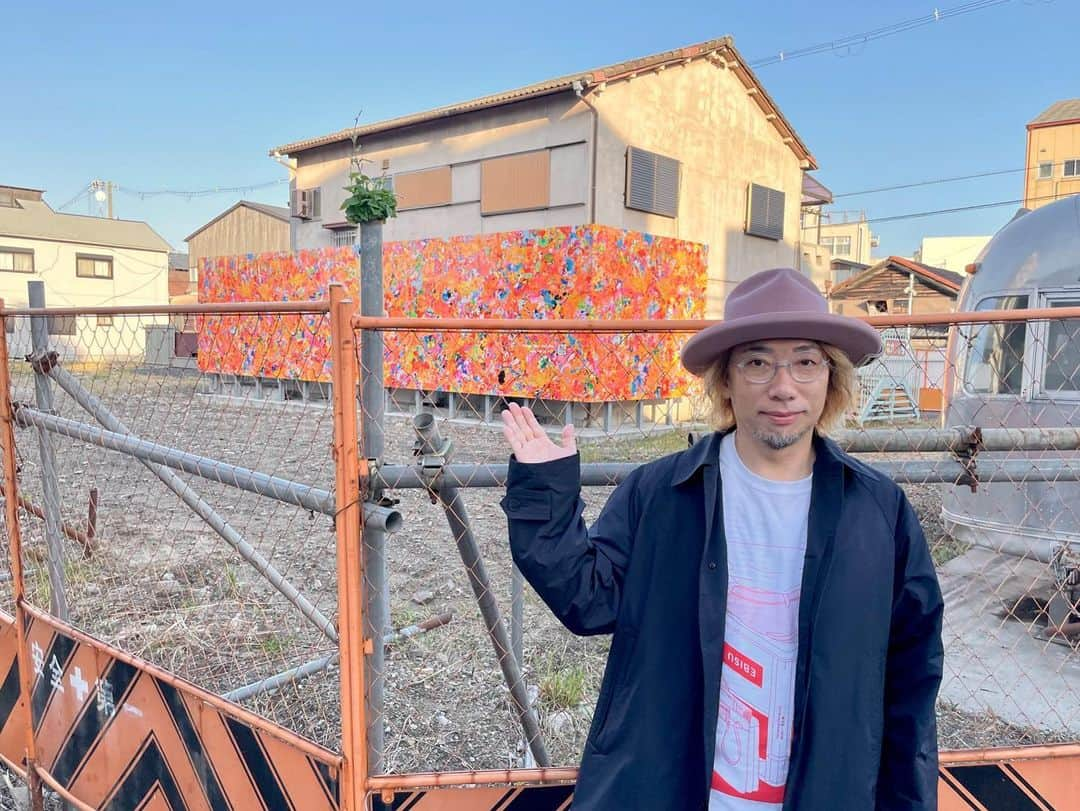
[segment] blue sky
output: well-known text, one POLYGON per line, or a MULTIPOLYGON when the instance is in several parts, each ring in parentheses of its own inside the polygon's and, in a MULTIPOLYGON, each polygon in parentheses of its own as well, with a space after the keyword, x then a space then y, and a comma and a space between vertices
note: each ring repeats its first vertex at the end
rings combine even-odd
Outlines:
MULTIPOLYGON (((0 182, 45 189, 54 208, 66 203, 95 178, 112 180, 122 188, 114 195, 118 216, 146 220, 178 249, 186 235, 240 198, 285 205, 286 183, 242 194, 140 197, 128 190, 191 190, 264 184, 286 177, 266 152, 275 145, 347 127, 361 108, 364 121, 375 121, 731 33, 743 57, 753 61, 925 15, 935 7, 923 2, 756 0, 638 4, 600 0, 531 4, 417 2, 345 5, 262 2, 189 2, 177 7, 141 2, 3 4, 5 68, 0 73, 4 125, 0 127, 0 182)), ((1055 100, 1080 96, 1080 48, 1076 48, 1077 10, 1074 0, 1013 0, 859 46, 761 67, 757 74, 820 162, 819 178, 837 194, 934 178, 1024 167, 1025 123, 1055 100)), ((1022 198, 1022 173, 839 199, 844 208, 863 210, 872 218, 1022 198)), ((911 254, 922 236, 991 233, 1007 221, 1016 206, 871 225, 883 237, 879 253, 911 254)), ((943 0, 939 9, 958 8, 964 0, 943 0)), ((87 214, 86 199, 66 210, 87 214)))

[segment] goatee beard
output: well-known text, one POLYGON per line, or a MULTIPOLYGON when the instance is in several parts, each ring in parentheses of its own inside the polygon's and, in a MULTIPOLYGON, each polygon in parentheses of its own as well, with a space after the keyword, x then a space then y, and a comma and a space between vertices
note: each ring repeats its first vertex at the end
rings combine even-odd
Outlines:
POLYGON ((799 442, 807 433, 809 429, 793 433, 770 433, 756 428, 753 433, 755 440, 760 441, 772 449, 777 451, 785 449, 799 442))

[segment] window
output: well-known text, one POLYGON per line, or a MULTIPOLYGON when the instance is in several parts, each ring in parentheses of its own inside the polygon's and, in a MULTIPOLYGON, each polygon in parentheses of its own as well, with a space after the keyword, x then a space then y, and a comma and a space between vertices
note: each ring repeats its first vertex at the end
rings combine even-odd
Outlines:
POLYGON ((748 212, 746 230, 747 234, 778 241, 783 239, 785 195, 781 191, 756 184, 750 184, 748 199, 748 212))
POLYGON ((112 257, 77 254, 76 261, 76 276, 82 278, 113 279, 113 261, 112 257))
POLYGON ((395 175, 394 190, 397 197, 399 210, 405 210, 446 205, 451 203, 451 166, 444 167, 395 175))
MULTIPOLYGON (((1043 391, 1060 391, 1080 392, 1080 319, 1058 319, 1049 321, 1046 348, 1046 361, 1043 374, 1043 391)), ((1074 300, 1068 301, 1057 300, 1049 302, 1051 308, 1079 306, 1080 302, 1074 300)))
POLYGON ((352 246, 356 240, 357 228, 335 229, 332 234, 332 245, 335 247, 345 247, 352 246))
POLYGON ((76 317, 71 315, 61 315, 59 316, 48 316, 47 322, 49 335, 53 335, 76 336, 76 317))
POLYGON ((833 256, 850 256, 852 239, 851 236, 823 236, 821 239, 822 246, 830 251, 833 256))
POLYGON ((98 315, 96 318, 96 325, 99 327, 109 327, 113 326, 113 316, 109 315, 98 315))
POLYGON ((23 273, 34 273, 34 254, 32 250, 17 248, 10 248, 0 247, 0 271, 23 273))
POLYGON ((908 314, 908 310, 909 300, 905 298, 903 299, 896 299, 892 300, 891 305, 890 312, 894 314, 908 314))
POLYGON ((485 215, 542 209, 548 207, 550 194, 550 153, 547 149, 486 160, 481 163, 481 214, 485 215))
POLYGON ((1053 172, 1053 162, 1047 161, 1038 163, 1038 179, 1048 179, 1052 178, 1053 172))
POLYGON ((317 219, 321 217, 321 190, 317 187, 307 189, 296 189, 292 192, 291 203, 291 210, 292 216, 302 219, 317 219))
POLYGON ((1080 177, 1080 158, 1075 159, 1064 160, 1064 171, 1063 173, 1064 177, 1080 177))
MULTIPOLYGON (((964 372, 965 386, 974 393, 997 395, 1021 394, 1024 375, 1024 360, 1027 332, 1026 322, 978 325, 968 337, 968 349, 964 372)), ((979 303, 976 311, 1024 309, 1028 306, 1029 297, 1025 295, 991 297, 979 303)))
POLYGON ((627 153, 625 204, 627 208, 673 218, 678 216, 678 207, 680 164, 677 160, 635 147, 629 147, 627 153))

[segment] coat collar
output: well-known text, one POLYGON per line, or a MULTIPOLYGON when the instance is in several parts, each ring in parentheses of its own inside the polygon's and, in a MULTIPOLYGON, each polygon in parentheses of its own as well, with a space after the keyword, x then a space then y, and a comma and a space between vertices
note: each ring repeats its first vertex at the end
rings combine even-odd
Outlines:
MULTIPOLYGON (((672 482, 674 486, 680 486, 689 480, 704 466, 718 465, 719 461, 719 446, 723 437, 735 429, 729 429, 721 432, 715 431, 703 437, 680 455, 677 461, 672 482)), ((814 437, 815 461, 814 474, 822 473, 839 465, 854 469, 855 465, 854 461, 838 447, 834 441, 815 432, 814 437)))

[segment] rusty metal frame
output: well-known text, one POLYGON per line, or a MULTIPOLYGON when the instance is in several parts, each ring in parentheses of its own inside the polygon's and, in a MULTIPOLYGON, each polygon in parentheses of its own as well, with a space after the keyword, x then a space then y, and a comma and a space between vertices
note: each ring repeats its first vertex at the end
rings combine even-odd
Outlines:
POLYGON ((362 811, 365 805, 368 770, 368 720, 365 701, 365 656, 373 651, 373 640, 363 638, 363 619, 365 598, 361 541, 363 517, 361 485, 367 482, 367 462, 359 456, 357 394, 359 379, 356 337, 350 322, 357 305, 347 297, 343 286, 335 284, 330 286, 331 350, 332 356, 334 439, 337 557, 339 650, 340 654, 341 723, 343 759, 340 802, 343 811, 362 811))
MULTIPOLYGON (((22 550, 17 479, 17 462, 15 453, 14 422, 10 384, 10 375, 6 323, 2 300, 0 300, 0 421, 3 434, 3 471, 5 499, 5 515, 8 537, 8 545, 14 602, 16 631, 19 650, 20 701, 29 714, 28 700, 32 693, 33 678, 32 665, 26 652, 27 610, 22 562, 22 550)), ((26 770, 33 810, 40 811, 43 807, 43 797, 36 762, 36 743, 32 723, 28 723, 26 733, 26 770)))
MULTIPOLYGON (((722 323, 722 319, 611 319, 607 320, 573 319, 445 318, 366 317, 355 315, 353 322, 354 329, 373 329, 399 331, 447 331, 545 333, 575 332, 596 334, 633 332, 638 333, 693 333, 707 327, 722 323)), ((912 326, 948 326, 987 323, 1025 322, 1047 320, 1080 319, 1080 307, 990 311, 865 317, 859 319, 874 327, 889 328, 912 326)))
POLYGON ((107 307, 84 307, 6 308, 0 303, 0 317, 15 316, 74 316, 107 315, 117 316, 130 315, 220 315, 299 314, 330 313, 330 301, 322 299, 298 302, 249 302, 164 305, 127 305, 107 307))
MULTIPOLYGON (((0 428, 3 447, 3 492, 9 495, 5 502, 19 650, 25 651, 27 619, 37 620, 175 686, 189 690, 193 687, 181 678, 100 642, 26 602, 22 566, 14 434, 5 319, 12 316, 45 315, 110 315, 326 313, 330 316, 332 345, 335 490, 341 683, 342 754, 338 756, 223 699, 196 688, 202 700, 229 715, 283 739, 318 760, 341 769, 341 808, 345 811, 363 811, 370 796, 400 789, 504 785, 545 785, 576 780, 578 768, 538 768, 373 775, 368 774, 367 732, 369 720, 365 704, 365 658, 373 649, 373 640, 364 637, 363 624, 365 595, 362 550, 363 500, 369 481, 368 461, 359 452, 357 393, 359 381, 356 330, 442 331, 583 332, 599 334, 621 332, 690 333, 719 321, 578 320, 424 319, 361 317, 341 284, 330 287, 329 301, 89 308, 7 309, 0 300, 0 428)), ((966 324, 1080 318, 1080 307, 1071 308, 864 318, 874 327, 966 324)), ((1009 748, 941 751, 941 764, 968 764, 1023 760, 1080 757, 1080 742, 1009 748)), ((77 808, 89 809, 61 788, 36 763, 32 725, 27 725, 26 771, 9 761, 6 765, 28 777, 36 809, 40 809, 42 784, 49 786, 77 808)), ((19 669, 23 698, 31 694, 33 676, 28 656, 19 655, 19 669)))

